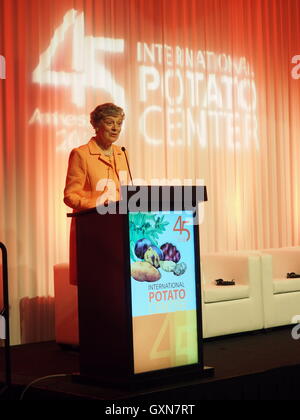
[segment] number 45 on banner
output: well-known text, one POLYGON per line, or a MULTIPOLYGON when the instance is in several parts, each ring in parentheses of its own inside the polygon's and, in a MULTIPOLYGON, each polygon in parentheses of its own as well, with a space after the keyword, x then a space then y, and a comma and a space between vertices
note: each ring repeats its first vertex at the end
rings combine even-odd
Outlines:
POLYGON ((65 14, 62 24, 55 29, 53 36, 48 47, 40 56, 38 65, 33 72, 32 79, 34 83, 38 83, 42 85, 63 86, 71 88, 72 98, 72 102, 79 107, 85 106, 85 88, 90 87, 107 91, 120 106, 125 106, 125 96, 123 87, 118 84, 108 69, 99 60, 99 50, 103 53, 124 53, 124 40, 100 37, 85 36, 84 32, 84 12, 80 13, 72 9, 65 14), (72 27, 72 72, 57 71, 53 70, 55 57, 59 48, 63 46, 68 51, 70 47, 65 39, 67 32, 72 27))
POLYGON ((189 229, 185 228, 184 226, 185 224, 189 224, 189 221, 184 221, 182 220, 182 216, 179 216, 173 228, 173 231, 177 231, 180 232, 180 236, 183 232, 187 233, 186 243, 188 240, 189 242, 190 237, 190 233, 189 229))

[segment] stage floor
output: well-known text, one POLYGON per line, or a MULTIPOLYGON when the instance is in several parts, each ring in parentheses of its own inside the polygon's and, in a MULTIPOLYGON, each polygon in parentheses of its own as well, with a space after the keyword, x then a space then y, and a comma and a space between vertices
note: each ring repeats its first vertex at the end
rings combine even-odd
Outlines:
MULTIPOLYGON (((12 380, 13 384, 9 395, 11 399, 19 399, 24 389, 30 382, 39 378, 51 375, 67 375, 44 379, 32 385, 23 395, 23 399, 30 400, 73 400, 132 401, 178 401, 225 400, 294 400, 299 399, 300 379, 300 341, 294 340, 291 335, 292 326, 274 330, 257 332, 253 333, 208 340, 204 342, 204 355, 205 365, 215 367, 215 375, 211 378, 206 378, 169 385, 164 385, 132 391, 103 387, 90 386, 74 383, 71 378, 71 374, 79 371, 79 361, 78 352, 73 350, 63 350, 54 342, 39 343, 16 346, 12 347, 12 380)), ((0 379, 3 383, 4 374, 3 359, 3 349, 0 349, 0 379)), ((5 392, 1 398, 7 398, 5 392)))

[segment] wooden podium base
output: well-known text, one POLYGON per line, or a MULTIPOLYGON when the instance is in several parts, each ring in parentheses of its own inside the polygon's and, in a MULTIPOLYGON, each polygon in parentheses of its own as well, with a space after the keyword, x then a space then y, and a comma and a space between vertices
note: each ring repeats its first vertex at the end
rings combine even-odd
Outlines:
POLYGON ((82 375, 79 373, 74 373, 72 376, 72 382, 88 385, 99 386, 107 386, 130 390, 139 390, 146 389, 150 387, 162 386, 175 387, 175 388, 186 385, 200 382, 203 378, 214 377, 214 368, 205 366, 203 369, 183 370, 179 372, 162 372, 158 371, 149 373, 133 375, 130 377, 102 377, 100 376, 94 377, 82 375))

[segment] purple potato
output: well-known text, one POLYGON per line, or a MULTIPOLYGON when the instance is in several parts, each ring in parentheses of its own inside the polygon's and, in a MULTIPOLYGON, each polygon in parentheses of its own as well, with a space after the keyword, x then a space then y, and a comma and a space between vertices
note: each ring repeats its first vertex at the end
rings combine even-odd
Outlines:
POLYGON ((138 258, 143 259, 145 253, 149 247, 153 246, 151 241, 145 238, 138 240, 135 245, 135 253, 138 258))
POLYGON ((160 247, 164 255, 164 260, 167 261, 172 261, 176 263, 178 263, 181 257, 180 253, 175 246, 170 243, 165 243, 160 247))

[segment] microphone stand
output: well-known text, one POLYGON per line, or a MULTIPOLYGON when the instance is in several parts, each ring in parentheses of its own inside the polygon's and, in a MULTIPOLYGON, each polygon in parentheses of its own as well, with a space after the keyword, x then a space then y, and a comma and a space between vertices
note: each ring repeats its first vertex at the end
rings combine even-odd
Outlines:
MULTIPOLYGON (((7 250, 4 244, 0 242, 0 248, 2 252, 3 282, 3 306, 2 310, 0 307, 0 315, 5 318, 5 347, 4 351, 5 355, 5 388, 10 390, 11 382, 11 363, 10 342, 10 338, 9 315, 9 308, 8 273, 7 254, 7 250)), ((1 389, 0 394, 1 396, 1 389)))
POLYGON ((124 146, 122 147, 121 148, 121 149, 123 152, 125 156, 126 160, 126 162, 129 173, 131 181, 132 186, 133 184, 133 182, 130 168, 127 156, 126 149, 124 146))

